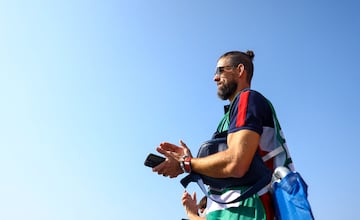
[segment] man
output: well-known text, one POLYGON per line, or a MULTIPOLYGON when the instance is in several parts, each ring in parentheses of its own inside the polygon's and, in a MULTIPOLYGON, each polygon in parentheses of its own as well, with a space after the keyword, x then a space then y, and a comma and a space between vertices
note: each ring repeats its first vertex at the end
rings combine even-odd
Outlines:
MULTIPOLYGON (((269 174, 274 167, 273 160, 268 160, 265 166, 260 157, 272 150, 267 145, 273 144, 275 133, 271 107, 266 98, 250 88, 254 68, 253 63, 254 54, 251 50, 246 52, 232 51, 221 56, 218 60, 214 80, 217 85, 217 93, 221 100, 230 100, 230 107, 219 124, 215 135, 227 131, 227 149, 202 158, 193 158, 187 146, 181 141, 179 146, 166 142, 161 143, 157 149, 158 152, 166 156, 167 160, 156 167, 152 170, 161 175, 172 178, 176 177, 180 174, 194 172, 211 178, 220 179, 232 178, 238 180, 240 184, 220 190, 210 186, 210 193, 217 195, 222 202, 228 202, 233 194, 239 194, 247 189, 263 176, 269 174)), ((263 194, 260 198, 257 193, 237 203, 223 204, 208 200, 207 219, 273 219, 272 203, 268 193, 263 194)), ((190 219, 198 219, 193 208, 197 200, 185 192, 182 198, 184 205, 190 219)))

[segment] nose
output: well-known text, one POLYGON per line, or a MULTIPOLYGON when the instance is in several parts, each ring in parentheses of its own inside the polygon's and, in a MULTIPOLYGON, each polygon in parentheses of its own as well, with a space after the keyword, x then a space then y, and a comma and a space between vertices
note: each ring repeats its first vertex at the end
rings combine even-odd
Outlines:
POLYGON ((220 74, 218 74, 216 73, 213 78, 213 82, 214 81, 216 82, 220 80, 220 74))

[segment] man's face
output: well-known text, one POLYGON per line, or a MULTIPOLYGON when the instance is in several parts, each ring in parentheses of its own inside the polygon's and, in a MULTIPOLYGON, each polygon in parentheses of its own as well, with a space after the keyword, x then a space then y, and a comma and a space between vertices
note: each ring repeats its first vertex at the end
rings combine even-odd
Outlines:
POLYGON ((235 71, 236 67, 234 67, 229 58, 223 58, 218 61, 216 71, 214 78, 214 80, 217 84, 217 94, 220 99, 225 100, 229 99, 236 91, 238 85, 236 80, 235 79, 235 71))

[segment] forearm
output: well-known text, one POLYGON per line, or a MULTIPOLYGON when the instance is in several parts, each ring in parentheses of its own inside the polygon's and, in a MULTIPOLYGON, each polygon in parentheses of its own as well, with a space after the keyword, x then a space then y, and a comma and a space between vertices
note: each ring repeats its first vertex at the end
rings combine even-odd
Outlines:
POLYGON ((218 178, 223 178, 232 177, 233 175, 232 170, 234 165, 235 167, 236 162, 234 156, 232 156, 230 152, 224 151, 202 158, 192 158, 191 163, 192 171, 211 177, 218 178))
POLYGON ((239 178, 246 174, 248 170, 252 160, 255 154, 259 144, 259 135, 255 132, 248 130, 241 130, 234 133, 229 134, 227 140, 228 148, 224 151, 216 153, 206 157, 200 158, 193 158, 191 162, 192 170, 196 172, 210 177, 219 178, 235 177, 239 178))

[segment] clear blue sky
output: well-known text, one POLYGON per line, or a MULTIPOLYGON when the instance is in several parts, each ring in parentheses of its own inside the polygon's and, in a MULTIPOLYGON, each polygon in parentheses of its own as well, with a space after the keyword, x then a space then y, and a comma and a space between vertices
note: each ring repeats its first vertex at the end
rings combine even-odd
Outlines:
MULTIPOLYGON (((272 101, 276 109, 297 169, 309 184, 309 199, 317 219, 356 219, 360 191, 358 126, 360 101, 359 95, 360 7, 358 1, 283 1, 173 1, 147 0, 118 1, 113 0, 29 1, 0 1, 0 220, 94 220, 137 219, 178 220, 186 216, 181 204, 182 188, 178 179, 166 179, 153 173, 142 164, 145 158, 162 141, 178 142, 182 138, 195 153, 202 141, 209 139, 222 115, 222 106, 227 103, 217 98, 215 85, 212 80, 217 58, 226 51, 252 49, 255 53, 255 70, 252 88, 261 92, 272 101)), ((188 191, 199 191, 194 184, 188 191)))

